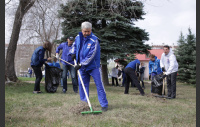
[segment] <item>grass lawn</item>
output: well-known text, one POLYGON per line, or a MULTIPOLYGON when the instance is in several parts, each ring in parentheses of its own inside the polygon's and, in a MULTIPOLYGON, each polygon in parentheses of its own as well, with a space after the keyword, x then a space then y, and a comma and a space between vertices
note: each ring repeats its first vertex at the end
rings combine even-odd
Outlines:
MULTIPOLYGON (((41 84, 41 90, 44 92, 41 94, 33 94, 32 92, 35 85, 31 83, 20 82, 15 84, 6 84, 5 89, 5 126, 8 127, 76 127, 144 127, 196 127, 196 88, 192 86, 181 84, 177 84, 177 98, 172 100, 165 100, 160 98, 156 98, 150 95, 150 84, 145 84, 146 88, 145 90, 146 96, 140 96, 138 91, 134 88, 130 88, 128 96, 124 94, 124 87, 119 87, 105 86, 107 97, 109 104, 108 111, 101 114, 95 115, 90 114, 86 115, 82 115, 76 112, 76 108, 80 102, 79 94, 75 94, 72 89, 72 84, 68 85, 68 90, 66 94, 61 93, 62 88, 59 85, 57 92, 52 94, 45 92, 44 88, 44 84, 41 84)), ((90 100, 93 107, 96 111, 101 110, 101 108, 97 97, 96 88, 94 84, 90 84, 90 100)))
MULTIPOLYGON (((26 77, 16 77, 21 81, 35 81, 36 77, 30 77, 32 78, 26 77)), ((42 81, 45 81, 45 78, 42 78, 42 81)))

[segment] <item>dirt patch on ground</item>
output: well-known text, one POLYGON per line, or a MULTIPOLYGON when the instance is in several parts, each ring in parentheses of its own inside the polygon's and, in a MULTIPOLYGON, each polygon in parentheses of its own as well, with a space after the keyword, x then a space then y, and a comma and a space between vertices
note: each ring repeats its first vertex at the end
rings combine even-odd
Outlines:
POLYGON ((129 95, 140 95, 140 93, 132 93, 129 95))
MULTIPOLYGON (((168 100, 166 98, 156 97, 154 96, 157 95, 158 97, 158 94, 146 94, 147 97, 154 98, 158 101, 164 103, 168 100)), ((160 96, 161 96, 161 95, 160 94, 160 96)))
MULTIPOLYGON (((79 102, 79 103, 75 105, 69 109, 69 112, 72 112, 74 114, 81 114, 81 112, 86 111, 90 111, 90 109, 88 105, 88 103, 84 102, 79 102)), ((97 108, 94 106, 92 106, 94 112, 95 111, 96 111, 97 108)))

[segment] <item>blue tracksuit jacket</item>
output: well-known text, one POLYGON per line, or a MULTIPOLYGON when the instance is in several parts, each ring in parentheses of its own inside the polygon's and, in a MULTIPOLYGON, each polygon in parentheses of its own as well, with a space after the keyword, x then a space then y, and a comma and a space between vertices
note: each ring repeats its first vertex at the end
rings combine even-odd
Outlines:
POLYGON ((72 47, 71 54, 76 54, 76 62, 81 64, 83 69, 84 67, 86 71, 93 70, 91 69, 99 68, 100 66, 100 46, 99 42, 100 42, 98 38, 92 33, 88 36, 86 38, 84 42, 83 39, 84 38, 82 32, 78 32, 80 33, 76 36, 75 42, 74 42, 72 47))
POLYGON ((160 60, 156 58, 158 57, 155 56, 155 61, 154 62, 150 60, 149 63, 149 74, 153 73, 157 75, 158 74, 162 73, 162 71, 160 67, 160 60))
MULTIPOLYGON (((68 42, 64 42, 62 43, 57 47, 56 52, 57 53, 59 53, 61 49, 62 50, 63 50, 61 58, 62 59, 72 64, 74 64, 74 62, 71 57, 70 52, 72 48, 72 46, 68 46, 68 42)), ((65 62, 61 60, 61 63, 65 65, 70 65, 65 62)))
POLYGON ((135 70, 136 70, 136 63, 140 64, 140 61, 138 59, 134 59, 136 60, 130 62, 125 68, 128 68, 129 67, 135 70))

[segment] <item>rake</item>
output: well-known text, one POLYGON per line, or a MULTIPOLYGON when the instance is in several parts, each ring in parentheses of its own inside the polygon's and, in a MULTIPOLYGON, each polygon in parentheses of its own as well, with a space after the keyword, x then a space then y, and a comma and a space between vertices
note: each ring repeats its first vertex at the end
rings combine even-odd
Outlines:
MULTIPOLYGON (((84 85, 81 75, 78 69, 78 74, 83 88, 84 92, 85 93, 88 104, 88 105, 90 109, 90 111, 86 111, 80 113, 82 114, 95 114, 102 113, 102 111, 93 111, 89 98, 84 85)), ((76 61, 77 60, 74 60, 75 66, 77 64, 76 61)))
MULTIPOLYGON (((98 114, 103 112, 101 111, 93 111, 89 98, 85 88, 85 85, 84 84, 80 73, 78 69, 78 75, 80 79, 84 92, 85 93, 89 108, 90 108, 90 111, 84 111, 80 113, 82 114, 98 114)), ((60 58, 59 59, 65 62, 74 67, 76 64, 77 66, 76 60, 74 60, 75 65, 72 64, 60 58)), ((57 57, 55 55, 52 56, 57 57)))

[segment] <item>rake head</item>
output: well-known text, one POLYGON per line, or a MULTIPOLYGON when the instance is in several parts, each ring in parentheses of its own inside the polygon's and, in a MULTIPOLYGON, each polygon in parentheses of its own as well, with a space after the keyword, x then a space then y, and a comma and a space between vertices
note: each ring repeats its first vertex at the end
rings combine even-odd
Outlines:
POLYGON ((81 112, 81 114, 99 114, 103 112, 101 111, 83 111, 85 112, 81 112))

